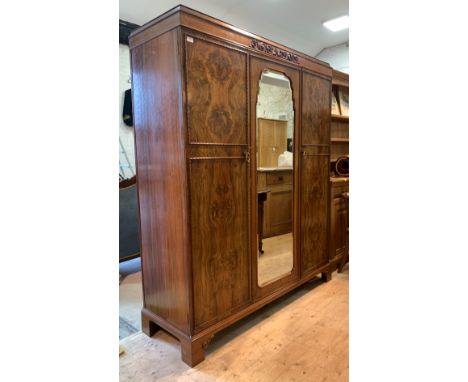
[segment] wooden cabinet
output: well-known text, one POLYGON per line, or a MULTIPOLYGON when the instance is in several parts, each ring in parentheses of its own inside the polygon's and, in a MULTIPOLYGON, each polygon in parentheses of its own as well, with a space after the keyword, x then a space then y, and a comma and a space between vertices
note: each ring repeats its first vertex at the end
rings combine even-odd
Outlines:
MULTIPOLYGON (((144 303, 142 311, 143 329, 149 336, 162 327, 180 340, 183 360, 191 366, 204 360, 204 351, 215 333, 321 273, 329 280, 332 269, 328 254, 329 217, 328 170, 330 151, 330 99, 332 71, 328 64, 185 7, 178 6, 135 31, 130 38, 140 224, 144 303), (290 80, 294 110, 293 168, 279 171, 264 171, 257 180, 256 114, 255 107, 260 75, 266 69, 282 73, 290 80), (260 188, 258 182, 268 189, 276 208, 265 207, 265 231, 270 233, 293 232, 294 258, 291 273, 260 288, 257 278, 258 249, 257 244, 258 211, 257 193, 260 188)), ((279 124, 277 135, 285 128, 279 124)))
POLYGON ((278 156, 287 150, 287 121, 268 119, 262 118, 258 118, 257 122, 258 134, 258 141, 262 143, 258 146, 258 167, 278 167, 278 156))
MULTIPOLYGON (((330 260, 339 263, 340 270, 349 257, 348 250, 349 235, 348 231, 349 211, 349 177, 339 177, 334 174, 335 162, 339 157, 345 156, 349 156, 349 117, 346 112, 348 104, 346 105, 344 115, 336 114, 332 114, 331 131, 331 148, 330 165, 333 176, 330 179, 331 189, 330 206, 331 210, 330 229, 330 260)), ((333 70, 332 78, 332 91, 339 105, 338 110, 341 110, 340 99, 340 92, 344 92, 349 95, 349 78, 348 74, 333 70)))
POLYGON ((347 256, 346 249, 347 251, 348 231, 347 232, 348 224, 349 209, 346 194, 349 194, 349 183, 347 178, 332 178, 331 183, 331 206, 330 251, 329 257, 331 261, 338 259, 340 261, 347 256))
POLYGON ((258 171, 257 179, 258 183, 257 189, 260 191, 267 190, 267 197, 264 205, 263 228, 263 237, 266 238, 292 232, 293 191, 292 186, 293 176, 292 169, 286 170, 276 169, 278 170, 270 170, 258 171))

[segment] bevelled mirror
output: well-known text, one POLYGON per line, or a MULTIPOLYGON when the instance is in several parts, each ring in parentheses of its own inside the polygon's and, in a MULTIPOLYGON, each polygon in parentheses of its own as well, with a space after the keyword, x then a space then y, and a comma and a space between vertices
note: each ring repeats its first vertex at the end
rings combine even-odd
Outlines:
POLYGON ((264 70, 260 78, 256 109, 257 184, 258 208, 257 243, 258 285, 261 287, 278 280, 290 274, 293 268, 293 154, 294 114, 292 90, 290 80, 284 74, 269 70, 264 70))

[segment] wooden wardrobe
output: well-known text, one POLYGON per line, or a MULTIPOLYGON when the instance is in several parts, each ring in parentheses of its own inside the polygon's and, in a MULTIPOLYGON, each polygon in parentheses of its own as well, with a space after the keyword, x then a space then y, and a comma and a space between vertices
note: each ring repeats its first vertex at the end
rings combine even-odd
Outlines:
MULTIPOLYGON (((130 37, 133 99, 140 222, 144 304, 142 311, 143 331, 151 337, 160 327, 180 339, 183 361, 192 366, 204 360, 204 350, 217 332, 320 274, 327 282, 336 266, 329 257, 330 198, 329 185, 331 70, 328 64, 183 6, 177 6, 134 32, 130 37), (294 108, 293 129, 293 167, 288 173, 291 191, 291 268, 284 276, 261 287, 258 282, 259 253, 257 243, 258 211, 257 179, 256 106, 260 77, 267 69, 284 75, 290 83, 294 108)), ((275 173, 268 179, 275 182, 275 173)))

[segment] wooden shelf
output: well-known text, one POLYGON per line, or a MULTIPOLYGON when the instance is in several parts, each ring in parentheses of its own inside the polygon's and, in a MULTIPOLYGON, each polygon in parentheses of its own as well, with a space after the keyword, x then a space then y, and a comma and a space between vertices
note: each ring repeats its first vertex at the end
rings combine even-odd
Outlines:
POLYGON ((339 86, 349 87, 349 75, 346 73, 341 72, 336 70, 333 70, 332 79, 332 85, 339 86))
POLYGON ((331 142, 349 142, 349 138, 331 138, 331 142))
MULTIPOLYGON (((349 116, 345 116, 337 114, 331 113, 330 142, 330 162, 335 162, 340 157, 345 156, 349 156, 349 116)), ((333 86, 332 90, 338 99, 340 89, 341 90, 349 91, 348 75, 334 70, 333 72, 332 81, 333 86)))
POLYGON ((331 114, 332 120, 347 122, 349 122, 349 116, 344 116, 333 114, 331 114))

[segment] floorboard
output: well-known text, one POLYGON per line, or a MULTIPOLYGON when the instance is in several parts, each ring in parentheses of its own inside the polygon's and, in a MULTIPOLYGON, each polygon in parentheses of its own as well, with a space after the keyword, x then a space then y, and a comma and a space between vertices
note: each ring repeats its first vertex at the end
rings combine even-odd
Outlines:
POLYGON ((331 281, 325 284, 317 278, 217 334, 207 350, 205 360, 194 368, 189 367, 180 360, 180 343, 167 333, 160 331, 150 338, 140 332, 123 339, 120 343, 126 351, 120 358, 120 381, 195 381, 202 382, 225 381, 273 382, 292 381, 322 381, 335 382, 348 381, 348 272, 346 267, 342 274, 334 273, 331 281))
POLYGON ((293 267, 293 237, 292 233, 280 235, 263 239, 263 246, 264 254, 259 255, 258 264, 258 282, 260 286, 264 285, 279 279, 290 273, 293 267))

